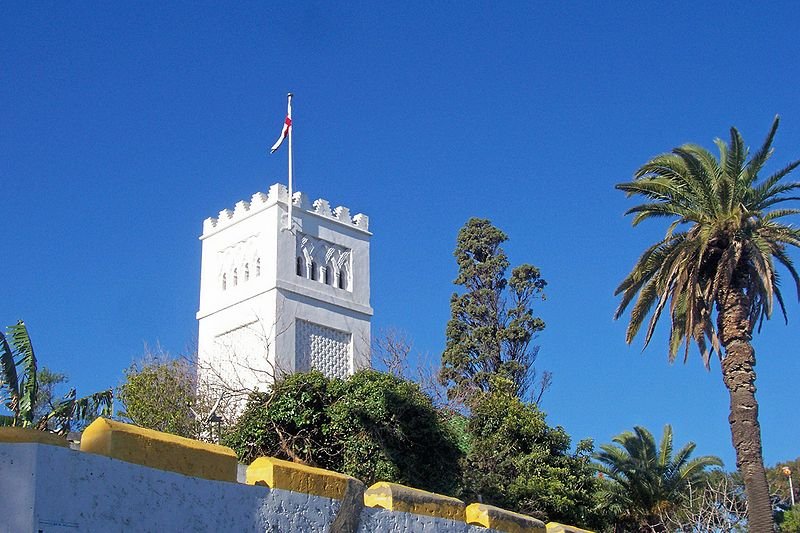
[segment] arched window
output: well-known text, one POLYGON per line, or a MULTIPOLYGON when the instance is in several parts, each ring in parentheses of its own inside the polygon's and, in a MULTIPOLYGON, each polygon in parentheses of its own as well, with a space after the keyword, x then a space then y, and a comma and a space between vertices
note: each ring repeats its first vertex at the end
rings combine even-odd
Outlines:
POLYGON ((313 261, 311 263, 311 269, 310 276, 312 280, 317 280, 317 267, 316 263, 313 261))
POLYGON ((245 263, 244 268, 244 280, 245 282, 249 281, 249 263, 245 263))
POLYGON ((227 288, 227 275, 225 274, 223 274, 222 279, 222 289, 224 292, 227 288))
POLYGON ((325 267, 324 272, 324 282, 327 286, 331 284, 331 270, 332 270, 330 265, 329 265, 325 267))
POLYGON ((344 269, 343 269, 338 272, 337 281, 337 287, 341 289, 346 289, 346 273, 344 269))
POLYGON ((261 272, 261 265, 260 258, 257 258, 256 263, 256 271, 255 273, 256 277, 259 277, 261 272))
POLYGON ((235 269, 233 271, 233 285, 234 287, 237 286, 238 282, 238 271, 239 270, 235 269))
POLYGON ((300 276, 304 276, 303 269, 303 262, 304 264, 302 257, 298 256, 296 260, 296 275, 300 276))

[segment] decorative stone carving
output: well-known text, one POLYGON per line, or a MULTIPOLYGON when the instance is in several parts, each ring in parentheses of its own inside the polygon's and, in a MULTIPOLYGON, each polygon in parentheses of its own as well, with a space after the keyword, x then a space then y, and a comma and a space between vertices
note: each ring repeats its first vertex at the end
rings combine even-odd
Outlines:
POLYGON ((299 319, 296 323, 296 347, 298 362, 298 369, 306 370, 311 369, 320 371, 328 377, 344 378, 352 373, 350 366, 351 356, 351 334, 299 319))
POLYGON ((352 282, 349 278, 350 274, 350 268, 351 250, 339 245, 298 232, 296 239, 296 257, 301 257, 305 264, 304 276, 311 279, 316 279, 323 283, 328 283, 335 286, 341 272, 345 282, 343 288, 347 289, 352 286, 352 282), (317 265, 321 272, 311 272, 311 264, 317 265), (328 271, 329 276, 323 275, 324 271, 328 271))
MULTIPOLYGON (((229 273, 238 270, 243 273, 247 271, 248 275, 253 267, 258 265, 259 269, 256 275, 260 275, 260 267, 258 244, 259 234, 254 234, 242 241, 237 242, 219 251, 220 259, 218 262, 219 270, 217 275, 221 285, 223 277, 227 274, 228 279, 232 280, 229 273)), ((246 276, 242 276, 238 281, 245 282, 251 279, 250 275, 246 276)), ((222 289, 225 290, 232 287, 230 284, 222 289)))

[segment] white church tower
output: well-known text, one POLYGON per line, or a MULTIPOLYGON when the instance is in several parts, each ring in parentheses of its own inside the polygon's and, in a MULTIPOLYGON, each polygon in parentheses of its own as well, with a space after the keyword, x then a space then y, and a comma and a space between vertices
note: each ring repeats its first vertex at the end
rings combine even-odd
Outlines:
POLYGON ((347 207, 331 208, 326 200, 320 199, 310 203, 305 193, 294 193, 292 200, 292 230, 287 229, 288 192, 285 186, 275 184, 266 193, 255 193, 249 202, 239 201, 233 210, 225 209, 215 218, 206 219, 203 226, 201 276, 199 309, 198 374, 200 382, 215 388, 219 386, 230 393, 264 390, 281 374, 317 369, 328 376, 345 377, 369 365, 370 329, 371 315, 368 217, 360 213, 352 218, 347 207))

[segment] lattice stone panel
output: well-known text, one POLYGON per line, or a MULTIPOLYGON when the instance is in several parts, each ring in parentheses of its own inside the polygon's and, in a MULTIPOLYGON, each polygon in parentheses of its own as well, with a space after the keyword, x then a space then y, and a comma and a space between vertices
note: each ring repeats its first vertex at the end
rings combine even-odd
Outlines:
POLYGON ((313 369, 318 370, 329 377, 345 378, 351 374, 351 334, 299 319, 296 324, 296 346, 298 357, 298 369, 313 369))

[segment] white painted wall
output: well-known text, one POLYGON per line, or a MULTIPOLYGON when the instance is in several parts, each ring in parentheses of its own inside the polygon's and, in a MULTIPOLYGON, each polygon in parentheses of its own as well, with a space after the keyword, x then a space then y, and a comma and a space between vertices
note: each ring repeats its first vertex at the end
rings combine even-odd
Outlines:
MULTIPOLYGON (((273 532, 326 532, 339 509, 339 501, 300 493, 263 487, 199 479, 132 464, 102 456, 58 447, 32 443, 14 444, 2 443, 0 451, 0 533, 40 532, 45 533, 88 532, 273 532)), ((405 532, 480 533, 493 531, 459 522, 365 507, 361 514, 358 532, 405 532)))

